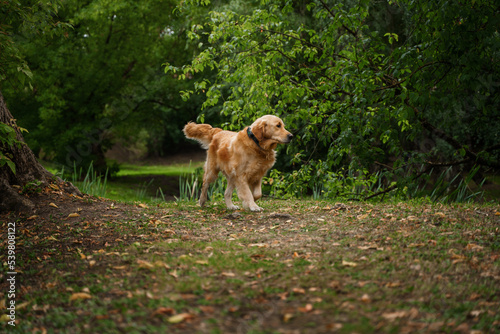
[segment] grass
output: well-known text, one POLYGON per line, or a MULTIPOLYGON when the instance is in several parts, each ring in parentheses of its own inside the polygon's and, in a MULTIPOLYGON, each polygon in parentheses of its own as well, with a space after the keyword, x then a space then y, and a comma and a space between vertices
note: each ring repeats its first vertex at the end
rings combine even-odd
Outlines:
MULTIPOLYGON (((30 303, 19 311, 19 323, 14 332, 30 332, 42 329, 59 333, 145 332, 190 333, 282 333, 297 330, 310 333, 334 331, 343 333, 454 332, 494 332, 500 330, 499 297, 500 255, 498 247, 500 206, 456 204, 452 205, 412 203, 378 204, 346 202, 342 207, 333 202, 306 200, 267 200, 260 203, 267 211, 255 214, 242 211, 233 217, 220 205, 211 204, 202 210, 191 202, 167 203, 144 209, 130 206, 116 208, 102 223, 119 235, 105 238, 107 244, 91 249, 80 243, 68 261, 66 247, 58 255, 56 242, 39 234, 45 247, 32 246, 29 267, 37 270, 32 273, 25 270, 22 283, 27 290, 19 301, 30 303), (50 261, 41 261, 41 255, 51 252, 50 261), (78 292, 90 297, 71 299, 78 292)), ((99 212, 96 219, 81 218, 85 224, 78 225, 77 237, 84 231, 99 241, 99 212)), ((20 242, 29 241, 29 234, 20 234, 20 242)))
POLYGON ((203 162, 198 162, 196 163, 183 164, 167 165, 143 165, 121 164, 120 169, 117 174, 118 177, 123 176, 135 176, 154 175, 177 176, 181 175, 194 173, 196 169, 203 166, 203 162))

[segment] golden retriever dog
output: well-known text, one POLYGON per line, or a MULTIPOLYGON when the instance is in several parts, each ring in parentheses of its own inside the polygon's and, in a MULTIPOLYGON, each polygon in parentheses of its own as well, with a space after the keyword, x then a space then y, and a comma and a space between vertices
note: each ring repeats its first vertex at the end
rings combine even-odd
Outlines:
POLYGON ((198 141, 207 152, 203 181, 199 204, 203 207, 207 199, 208 186, 216 180, 220 171, 227 178, 228 184, 224 196, 227 209, 234 210, 240 209, 232 203, 232 195, 235 188, 244 209, 254 211, 264 210, 254 202, 262 196, 261 185, 262 178, 275 162, 275 149, 278 143, 289 143, 294 136, 285 129, 283 121, 275 116, 267 115, 258 119, 251 125, 238 132, 226 131, 219 128, 214 128, 207 124, 198 124, 191 122, 185 125, 183 131, 186 137, 198 141))

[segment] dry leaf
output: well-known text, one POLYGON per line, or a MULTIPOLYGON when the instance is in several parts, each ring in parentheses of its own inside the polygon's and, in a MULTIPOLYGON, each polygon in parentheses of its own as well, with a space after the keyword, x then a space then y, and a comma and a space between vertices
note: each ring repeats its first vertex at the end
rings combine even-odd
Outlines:
POLYGON ((23 302, 25 303, 17 304, 16 305, 16 310, 20 310, 25 308, 31 303, 29 302, 23 302))
POLYGON ((7 322, 11 320, 9 316, 10 315, 4 314, 3 313, 0 317, 0 323, 5 322, 7 322))
POLYGON ((222 273, 221 275, 225 277, 235 277, 235 274, 231 272, 222 272, 222 273))
POLYGON ((292 291, 297 294, 305 294, 305 289, 301 288, 293 288, 292 291))
POLYGON ((267 244, 263 243, 253 243, 255 244, 251 244, 247 245, 250 247, 254 247, 263 248, 268 246, 267 244))
POLYGON ((204 265, 208 265, 208 261, 206 260, 198 260, 194 262, 197 264, 204 265))
POLYGON ((401 310, 403 311, 399 311, 388 313, 386 313, 382 314, 382 317, 390 321, 393 321, 399 318, 405 317, 407 315, 407 311, 401 310))
POLYGON ((59 207, 54 203, 52 202, 48 204, 50 205, 48 206, 51 206, 57 208, 59 207))
POLYGON ((368 294, 364 294, 360 299, 362 302, 366 303, 370 303, 371 301, 371 299, 369 295, 368 294))
POLYGON ((193 315, 189 313, 181 313, 168 318, 167 321, 170 323, 174 323, 172 324, 178 323, 194 318, 194 315, 193 315))
POLYGON ((160 307, 156 309, 151 316, 153 317, 156 315, 171 315, 175 313, 175 311, 173 308, 169 307, 160 307))
POLYGON ((214 307, 205 305, 200 305, 199 308, 201 311, 207 314, 214 313, 215 311, 214 307))
POLYGON ((287 313, 285 314, 284 314, 283 318, 283 322, 287 323, 289 321, 293 318, 294 315, 291 313, 287 313))
POLYGON ((27 219, 27 220, 31 220, 35 219, 39 217, 38 215, 33 215, 28 218, 27 219))
POLYGON ((347 261, 343 260, 342 261, 342 265, 348 267, 356 267, 357 265, 357 263, 347 261))
POLYGON ((476 244, 470 243, 466 246, 466 250, 471 251, 479 251, 483 249, 484 247, 478 245, 476 244))
POLYGON ((144 208, 148 208, 148 206, 146 204, 142 203, 138 204, 139 207, 144 208))
POLYGON ((306 304, 305 307, 300 307, 297 309, 299 312, 306 313, 311 312, 313 309, 313 305, 311 304, 306 304))
POLYGON ((121 265, 123 266, 114 266, 111 268, 118 270, 125 270, 129 267, 125 265, 121 265))
POLYGON ((70 302, 75 300, 82 299, 88 299, 92 298, 90 294, 89 293, 81 292, 79 293, 74 293, 70 296, 69 300, 70 302))
POLYGON ((401 283, 399 282, 390 282, 385 285, 387 287, 397 287, 401 286, 401 283))
POLYGON ((68 215, 68 219, 69 218, 79 217, 81 215, 77 213, 72 213, 68 215))
POLYGON ((138 265, 139 263, 139 268, 152 269, 154 268, 154 265, 152 263, 142 260, 138 259, 137 262, 138 265))
POLYGON ((436 212, 434 215, 437 217, 442 218, 446 218, 446 215, 442 212, 436 212))

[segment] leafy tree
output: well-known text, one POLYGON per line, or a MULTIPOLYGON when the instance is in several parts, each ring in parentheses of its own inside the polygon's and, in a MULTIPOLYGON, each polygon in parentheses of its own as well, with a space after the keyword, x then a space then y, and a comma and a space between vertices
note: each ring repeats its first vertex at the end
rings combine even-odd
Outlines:
POLYGON ((404 0, 373 3, 369 1, 332 1, 318 0, 308 2, 306 8, 293 2, 263 1, 259 8, 247 15, 228 10, 210 12, 210 20, 204 26, 195 26, 189 35, 192 39, 207 44, 190 65, 181 67, 168 63, 165 71, 177 74, 181 78, 208 70, 217 72, 215 81, 199 79, 194 90, 181 93, 185 98, 200 92, 206 93, 205 108, 220 105, 222 114, 229 118, 228 128, 239 129, 250 120, 267 113, 282 115, 288 127, 295 130, 296 140, 285 150, 295 171, 287 177, 297 185, 297 177, 310 190, 316 183, 333 184, 338 172, 344 170, 358 171, 360 178, 377 170, 385 177, 388 189, 394 189, 409 177, 413 180, 422 166, 461 164, 476 164, 499 169, 499 97, 497 93, 499 72, 499 9, 494 1, 453 2, 449 1, 416 1, 404 0), (381 21, 387 13, 396 18, 391 26, 381 21))
MULTIPOLYGON (((48 39, 61 27, 53 22, 53 16, 57 11, 58 1, 48 4, 36 2, 26 2, 22 5, 18 2, 3 2, 0 8, 0 152, 0 211, 15 210, 30 210, 34 205, 26 198, 19 195, 18 189, 22 186, 32 183, 43 185, 55 180, 52 174, 39 164, 29 147, 25 144, 21 133, 24 129, 19 127, 6 105, 1 91, 7 80, 17 83, 22 87, 25 83, 27 77, 31 77, 31 72, 14 37, 14 29, 19 36, 29 37, 34 36, 40 39, 48 39)), ((70 184, 66 184, 66 189, 77 194, 81 193, 70 184)))
POLYGON ((93 161, 98 170, 104 171, 108 166, 103 155, 118 138, 125 143, 143 141, 151 151, 161 153, 174 150, 180 142, 182 125, 197 114, 197 102, 184 103, 176 92, 190 87, 192 82, 180 82, 174 78, 163 75, 161 64, 166 60, 181 65, 191 57, 190 51, 194 46, 187 44, 184 38, 189 22, 174 13, 176 3, 172 1, 150 1, 144 2, 130 1, 94 0, 80 1, 65 1, 59 12, 59 19, 72 25, 63 38, 47 42, 34 40, 21 41, 33 73, 33 91, 9 91, 6 98, 24 126, 30 129, 29 141, 34 150, 53 160, 72 168, 74 164, 85 167, 93 161))

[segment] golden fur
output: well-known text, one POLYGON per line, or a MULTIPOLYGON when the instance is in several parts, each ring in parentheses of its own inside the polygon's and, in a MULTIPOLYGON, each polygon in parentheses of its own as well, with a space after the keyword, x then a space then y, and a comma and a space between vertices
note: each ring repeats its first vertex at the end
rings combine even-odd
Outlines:
POLYGON ((235 188, 244 209, 255 211, 264 210, 254 202, 262 196, 261 185, 262 178, 275 162, 275 149, 278 143, 289 143, 294 136, 285 129, 283 122, 280 118, 268 114, 256 120, 250 127, 251 132, 247 132, 248 126, 238 132, 226 131, 219 128, 214 128, 207 124, 198 124, 191 122, 185 125, 183 131, 186 137, 197 141, 207 150, 207 156, 201 194, 199 203, 202 207, 207 199, 208 186, 217 179, 218 173, 222 172, 227 179, 228 185, 224 196, 227 208, 233 210, 240 209, 232 203, 232 193, 235 188), (251 138, 253 132, 254 139, 251 138))

